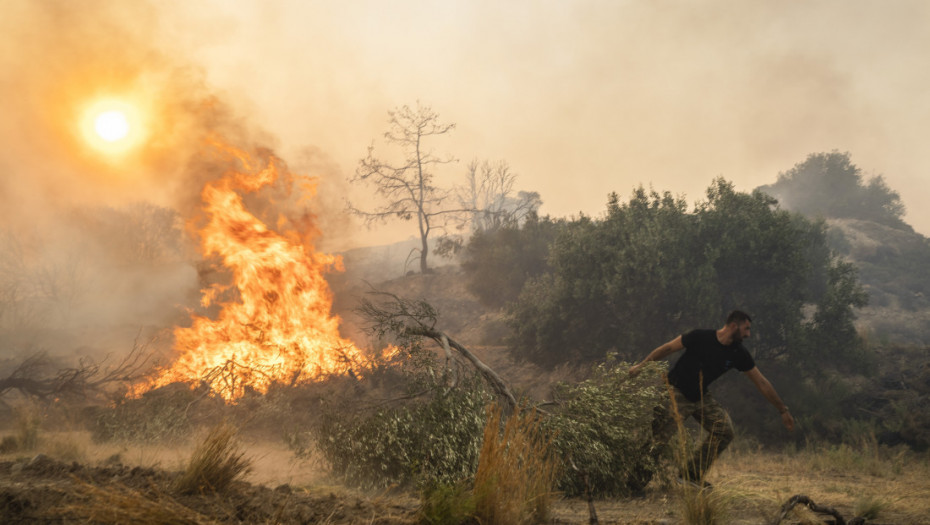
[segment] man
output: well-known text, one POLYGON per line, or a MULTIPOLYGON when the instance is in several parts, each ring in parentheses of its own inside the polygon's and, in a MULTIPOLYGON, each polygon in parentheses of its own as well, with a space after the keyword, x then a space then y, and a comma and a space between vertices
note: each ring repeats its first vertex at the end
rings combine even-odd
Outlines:
POLYGON ((668 381, 671 386, 671 406, 657 411, 653 426, 653 434, 659 450, 668 442, 677 427, 677 422, 672 411, 676 409, 681 421, 693 416, 709 434, 683 467, 681 473, 683 481, 710 486, 702 479, 718 454, 726 448, 734 437, 733 426, 728 414, 706 389, 710 384, 728 370, 734 368, 744 373, 764 396, 779 412, 784 426, 791 432, 794 427, 794 418, 771 384, 756 367, 753 358, 742 344, 743 340, 750 337, 751 317, 744 312, 735 310, 729 314, 722 329, 697 329, 682 335, 656 348, 641 362, 629 369, 630 376, 636 376, 647 362, 661 360, 681 350, 686 350, 668 374, 668 381))

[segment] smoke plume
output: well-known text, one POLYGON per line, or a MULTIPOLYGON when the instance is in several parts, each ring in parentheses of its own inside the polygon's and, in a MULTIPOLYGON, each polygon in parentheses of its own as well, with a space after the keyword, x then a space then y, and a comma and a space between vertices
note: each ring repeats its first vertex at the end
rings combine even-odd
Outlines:
MULTIPOLYGON (((193 228, 203 221, 199 211, 201 188, 233 167, 229 157, 217 153, 210 140, 221 140, 271 159, 270 137, 236 115, 228 100, 208 88, 201 68, 177 58, 180 54, 171 50, 171 27, 161 19, 158 8, 143 2, 34 2, 25 0, 5 2, 0 31, 11 45, 0 46, 0 68, 7 73, 0 82, 5 118, 0 120, 0 170, 4 171, 0 184, 0 358, 27 352, 101 354, 129 349, 137 335, 148 338, 188 319, 188 310, 197 306, 206 263, 199 260, 193 228), (131 151, 114 156, 91 147, 80 124, 90 104, 105 99, 122 99, 139 111, 143 137, 131 151)), ((283 180, 275 187, 246 199, 254 213, 273 227, 285 219, 310 239, 315 219, 304 201, 287 190, 298 190, 295 180, 283 180)))

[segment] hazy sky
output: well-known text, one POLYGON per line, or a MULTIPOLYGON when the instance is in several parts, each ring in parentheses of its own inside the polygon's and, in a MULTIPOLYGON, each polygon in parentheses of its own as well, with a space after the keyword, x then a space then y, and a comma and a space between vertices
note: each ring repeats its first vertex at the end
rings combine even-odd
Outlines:
MULTIPOLYGON (((601 214, 611 190, 625 196, 641 184, 699 200, 714 177, 722 176, 747 191, 766 183, 816 151, 846 150, 867 176, 882 174, 907 205, 906 221, 930 235, 930 154, 925 146, 930 128, 930 3, 923 0, 703 1, 478 1, 474 0, 414 1, 265 1, 201 0, 193 2, 55 2, 0 0, 4 12, 4 91, 23 89, 36 74, 49 84, 48 62, 54 62, 54 75, 64 75, 88 56, 97 64, 131 65, 138 79, 151 67, 158 79, 138 82, 152 90, 171 83, 161 98, 219 97, 243 125, 274 146, 294 166, 322 177, 321 193, 327 197, 329 222, 336 223, 343 197, 359 193, 344 186, 369 144, 384 132, 389 108, 425 103, 458 128, 433 146, 462 160, 442 174, 447 182, 462 176, 470 159, 506 160, 519 176, 517 187, 541 193, 544 214, 601 214), (84 47, 85 55, 65 50, 84 47)), ((375 238, 331 227, 327 246, 336 249, 375 238)), ((16 166, 24 178, 23 162, 2 154, 0 167, 16 166)), ((377 232, 391 240, 415 232, 409 223, 400 233, 377 232)), ((18 126, 29 126, 29 110, 17 107, 18 126)), ((184 101, 174 101, 172 112, 191 107, 184 101)), ((160 154, 170 156, 171 144, 163 145, 160 154)), ((14 94, 2 103, 18 104, 14 94)), ((35 151, 22 137, 24 151, 35 151)))

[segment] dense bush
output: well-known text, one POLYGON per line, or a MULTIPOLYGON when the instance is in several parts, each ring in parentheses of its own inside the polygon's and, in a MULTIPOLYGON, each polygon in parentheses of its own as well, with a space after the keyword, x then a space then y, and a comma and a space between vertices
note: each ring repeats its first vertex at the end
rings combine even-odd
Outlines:
POLYGON ((650 364, 643 373, 634 378, 628 377, 629 363, 609 361, 596 367, 590 379, 574 384, 563 383, 557 386, 556 393, 560 402, 557 410, 544 422, 544 426, 554 437, 553 447, 564 463, 558 488, 569 496, 579 496, 589 492, 595 496, 628 495, 641 489, 660 466, 653 463, 653 456, 647 453, 653 445, 651 427, 655 407, 664 402, 667 397, 666 387, 660 377, 665 368, 663 364, 650 364))
POLYGON ((625 359, 637 360, 661 343, 692 328, 716 326, 728 310, 739 307, 754 315, 752 348, 758 360, 791 359, 800 367, 811 366, 823 355, 842 356, 845 349, 854 348, 857 337, 852 325, 852 309, 866 302, 853 267, 839 260, 827 246, 825 224, 777 208, 775 200, 761 193, 738 193, 729 182, 719 179, 707 190, 707 199, 690 212, 684 200, 638 188, 627 203, 612 195, 604 219, 581 218, 564 225, 552 245, 549 259, 550 271, 527 282, 518 300, 509 309, 513 336, 511 341, 516 354, 544 363, 564 362, 574 358, 599 359, 612 350, 625 359), (814 344, 805 340, 817 334, 814 344))
POLYGON ((564 226, 564 221, 556 221, 548 217, 540 218, 531 213, 521 225, 512 223, 493 230, 475 232, 465 250, 462 265, 468 279, 468 288, 484 305, 496 308, 501 307, 516 299, 527 280, 549 271, 548 258, 550 246, 559 230, 564 226))
POLYGON ((412 399, 379 408, 348 411, 346 406, 331 405, 326 410, 318 428, 314 431, 317 446, 336 474, 352 485, 375 487, 450 484, 469 477, 474 473, 481 444, 481 436, 485 421, 485 407, 492 399, 476 376, 455 385, 449 384, 440 375, 424 394, 412 399))

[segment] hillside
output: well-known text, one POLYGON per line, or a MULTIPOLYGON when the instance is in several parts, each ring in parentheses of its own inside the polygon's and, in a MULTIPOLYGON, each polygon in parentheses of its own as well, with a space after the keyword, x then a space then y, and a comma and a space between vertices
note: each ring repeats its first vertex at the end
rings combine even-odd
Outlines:
POLYGON ((852 219, 828 219, 830 246, 858 268, 860 281, 869 295, 869 304, 858 312, 858 327, 865 336, 880 344, 930 345, 930 239, 908 229, 890 227, 871 221, 852 219))

